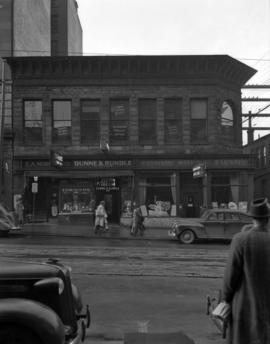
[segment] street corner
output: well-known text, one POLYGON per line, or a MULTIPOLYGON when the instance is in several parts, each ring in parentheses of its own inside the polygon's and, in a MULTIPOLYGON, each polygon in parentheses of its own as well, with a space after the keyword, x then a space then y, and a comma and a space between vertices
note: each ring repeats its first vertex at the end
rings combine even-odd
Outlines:
POLYGON ((195 344, 195 342, 189 337, 179 330, 178 332, 164 333, 135 333, 137 332, 131 333, 126 333, 124 336, 124 344, 176 344, 174 343, 183 344, 195 344))

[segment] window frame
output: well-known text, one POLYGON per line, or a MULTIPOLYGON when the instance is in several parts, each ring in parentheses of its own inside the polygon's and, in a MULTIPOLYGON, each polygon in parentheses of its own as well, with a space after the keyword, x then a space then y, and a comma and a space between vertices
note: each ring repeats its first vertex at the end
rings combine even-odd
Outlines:
POLYGON ((183 106, 183 102, 182 98, 176 97, 166 97, 168 98, 164 98, 164 140, 165 144, 177 144, 181 142, 182 142, 183 138, 182 133, 182 126, 183 106), (174 114, 174 118, 170 118, 170 115, 166 108, 169 104, 171 101, 171 103, 175 102, 174 114), (169 130, 166 125, 171 125, 171 124, 176 128, 177 132, 176 137, 171 138, 169 134, 169 130), (178 114, 177 107, 177 102, 179 102, 179 108, 180 112, 178 114))
POLYGON ((86 98, 80 100, 80 144, 82 145, 86 145, 91 144, 98 145, 100 144, 101 134, 101 117, 100 119, 101 113, 101 100, 98 98, 86 98), (89 102, 90 105, 91 101, 93 104, 97 102, 99 110, 98 113, 98 119, 94 119, 89 117, 88 119, 82 119, 83 112, 84 113, 88 113, 82 111, 83 109, 83 103, 87 103, 85 102, 89 102), (85 128, 86 126, 81 124, 84 122, 90 122, 89 124, 92 122, 96 122, 97 134, 98 135, 94 138, 92 140, 90 136, 88 139, 82 140, 83 136, 82 135, 82 128, 85 128))
POLYGON ((53 99, 51 100, 52 112, 52 144, 61 145, 67 145, 72 143, 72 99, 68 99, 67 98, 63 99, 53 99), (55 120, 55 113, 54 104, 62 102, 69 102, 70 106, 70 119, 64 119, 58 120, 60 119, 55 120), (56 127, 54 124, 57 122, 70 122, 70 126, 63 126, 62 128, 66 128, 65 127, 69 128, 68 132, 67 139, 63 139, 62 141, 58 139, 58 135, 54 135, 57 130, 57 128, 61 128, 62 127, 56 127))
POLYGON ((123 98, 111 98, 109 102, 109 116, 110 120, 109 133, 109 138, 110 144, 115 145, 120 145, 125 144, 129 142, 129 127, 130 107, 130 102, 129 98, 125 97, 121 97, 123 98), (112 111, 112 107, 113 105, 117 106, 117 102, 121 102, 126 103, 125 110, 125 118, 115 119, 114 116, 114 112, 112 111), (115 139, 115 137, 113 133, 114 124, 118 124, 119 123, 123 123, 122 125, 126 127, 126 134, 124 139, 115 139))
POLYGON ((209 105, 209 101, 207 97, 193 97, 195 98, 190 98, 190 137, 191 144, 204 144, 208 143, 208 117, 209 105), (204 102, 206 106, 205 118, 193 118, 192 115, 192 102, 196 102, 197 101, 204 102), (204 137, 202 138, 196 138, 194 134, 195 134, 195 129, 193 132, 193 126, 196 122, 197 125, 200 121, 204 121, 204 137))
POLYGON ((23 100, 23 140, 24 144, 29 145, 42 145, 43 143, 43 130, 44 126, 43 121, 43 100, 39 98, 34 99, 32 98, 26 99, 28 98, 24 99, 23 100), (26 108, 25 106, 26 102, 40 102, 41 104, 41 108, 40 119, 38 120, 26 120, 26 108), (28 127, 26 126, 26 122, 34 122, 37 121, 41 123, 41 126, 36 128, 40 128, 40 134, 36 135, 40 138, 37 140, 29 140, 25 137, 27 136, 26 133, 27 129, 25 128, 35 128, 33 127, 28 127))
POLYGON ((154 98, 151 97, 147 98, 139 98, 138 101, 138 118, 139 144, 142 145, 155 145, 157 142, 157 98, 154 98), (141 111, 141 104, 143 104, 143 102, 153 102, 153 106, 154 112, 151 116, 147 115, 143 118, 143 115, 141 111), (147 128, 145 127, 152 128, 152 134, 153 134, 149 140, 149 138, 145 138, 141 135, 144 133, 143 129, 147 128))

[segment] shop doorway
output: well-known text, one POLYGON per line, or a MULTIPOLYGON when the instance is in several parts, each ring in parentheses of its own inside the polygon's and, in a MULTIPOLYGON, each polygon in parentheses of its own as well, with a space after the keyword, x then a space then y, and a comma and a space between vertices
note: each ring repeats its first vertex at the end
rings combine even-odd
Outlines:
POLYGON ((120 208, 120 193, 121 195, 119 184, 119 180, 116 178, 101 178, 96 184, 96 205, 98 205, 103 199, 105 202, 105 208, 108 215, 108 222, 119 223, 120 217, 120 213, 121 209, 120 208))
POLYGON ((203 191, 202 182, 201 178, 195 179, 193 178, 192 174, 180 174, 180 189, 179 196, 180 194, 181 216, 184 217, 200 217, 200 211, 203 201, 203 191))

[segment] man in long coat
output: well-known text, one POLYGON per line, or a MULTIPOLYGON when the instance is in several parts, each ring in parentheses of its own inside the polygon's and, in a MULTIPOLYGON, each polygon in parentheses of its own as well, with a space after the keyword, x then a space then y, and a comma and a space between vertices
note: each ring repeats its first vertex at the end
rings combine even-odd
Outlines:
POLYGON ((244 228, 241 233, 236 234, 233 238, 225 271, 223 286, 223 293, 224 301, 231 304, 232 308, 232 318, 229 328, 228 343, 237 344, 270 344, 270 232, 269 228, 270 206, 266 198, 256 200, 252 203, 249 215, 253 217, 253 226, 248 228, 244 228))

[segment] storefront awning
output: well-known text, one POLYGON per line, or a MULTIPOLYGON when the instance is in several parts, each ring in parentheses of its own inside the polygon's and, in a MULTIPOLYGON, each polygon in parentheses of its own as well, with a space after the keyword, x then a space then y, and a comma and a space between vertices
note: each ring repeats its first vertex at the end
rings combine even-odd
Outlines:
POLYGON ((38 171, 24 171, 24 175, 30 177, 36 176, 41 177, 65 178, 88 178, 109 177, 134 176, 134 172, 130 170, 112 170, 106 171, 102 170, 88 171, 66 171, 62 170, 52 171, 40 171, 36 170, 38 171))

